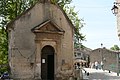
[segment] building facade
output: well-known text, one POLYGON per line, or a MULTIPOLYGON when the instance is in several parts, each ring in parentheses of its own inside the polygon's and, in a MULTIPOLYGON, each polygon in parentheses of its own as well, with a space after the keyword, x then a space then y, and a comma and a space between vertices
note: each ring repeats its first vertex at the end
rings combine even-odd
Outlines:
POLYGON ((85 48, 83 49, 75 49, 74 52, 74 62, 75 70, 77 66, 80 65, 81 67, 85 67, 88 68, 89 67, 90 59, 89 54, 90 56, 91 49, 85 48))
MULTIPOLYGON (((115 0, 113 8, 112 7, 113 15, 114 13, 117 19, 117 33, 120 41, 120 0, 115 0)), ((117 64, 117 73, 120 73, 120 54, 118 54, 118 55, 117 59, 118 57, 117 64)))
POLYGON ((52 4, 51 4, 49 0, 47 0, 45 1, 36 3, 36 4, 26 11, 19 16, 14 20, 10 22, 7 26, 8 35, 9 39, 9 62, 11 73, 12 78, 17 80, 17 79, 21 80, 25 79, 26 80, 32 80, 36 79, 43 80, 61 80, 64 78, 66 78, 66 76, 63 77, 62 75, 65 74, 70 77, 73 71, 73 59, 74 49, 73 40, 74 28, 71 22, 65 13, 58 5, 52 4))
POLYGON ((108 70, 115 71, 113 72, 118 72, 119 68, 120 69, 119 65, 120 67, 120 64, 118 63, 120 60, 120 59, 119 57, 118 59, 119 55, 120 52, 114 51, 109 50, 105 48, 99 48, 97 49, 96 49, 92 51, 91 50, 90 57, 90 61, 91 63, 95 63, 97 61, 99 64, 99 66, 102 60, 103 64, 103 69, 108 70))
POLYGON ((116 1, 116 5, 118 8, 117 15, 116 13, 117 21, 117 29, 119 40, 120 38, 120 0, 114 0, 116 1), (117 5, 117 3, 118 3, 118 4, 117 5))

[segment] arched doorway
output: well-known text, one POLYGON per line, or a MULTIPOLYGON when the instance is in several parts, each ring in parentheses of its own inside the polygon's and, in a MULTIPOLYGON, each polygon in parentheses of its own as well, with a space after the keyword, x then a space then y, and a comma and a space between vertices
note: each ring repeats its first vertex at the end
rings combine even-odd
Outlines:
POLYGON ((44 47, 43 47, 41 51, 42 55, 41 53, 41 78, 44 80, 54 80, 54 53, 55 51, 53 47, 48 45, 44 47))

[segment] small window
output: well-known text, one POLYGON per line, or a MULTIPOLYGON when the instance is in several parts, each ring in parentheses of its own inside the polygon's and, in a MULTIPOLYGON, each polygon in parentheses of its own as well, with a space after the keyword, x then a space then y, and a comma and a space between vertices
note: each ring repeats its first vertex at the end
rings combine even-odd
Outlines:
POLYGON ((76 54, 79 56, 81 56, 81 53, 76 54))
POLYGON ((120 54, 118 54, 119 60, 120 58, 120 54))
POLYGON ((99 50, 98 50, 99 52, 101 51, 99 50))
POLYGON ((77 55, 78 54, 74 53, 74 56, 77 57, 77 55))

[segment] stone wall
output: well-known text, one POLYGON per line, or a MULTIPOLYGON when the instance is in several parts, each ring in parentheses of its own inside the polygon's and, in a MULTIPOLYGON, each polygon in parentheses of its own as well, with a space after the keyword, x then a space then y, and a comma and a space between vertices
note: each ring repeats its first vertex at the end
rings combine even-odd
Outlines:
POLYGON ((7 30, 8 28, 9 40, 9 62, 11 70, 12 77, 16 79, 22 79, 33 78, 37 77, 37 79, 40 79, 41 75, 41 50, 44 46, 48 45, 52 46, 55 50, 55 74, 57 74, 57 69, 62 66, 61 65, 63 60, 68 64, 68 62, 71 70, 73 66, 73 51, 74 53, 73 46, 73 34, 74 32, 73 27, 66 17, 66 16, 57 5, 55 5, 47 3, 38 3, 30 9, 28 10, 18 17, 8 25, 7 30), (38 25, 41 24, 47 20, 49 20, 53 22, 65 31, 62 35, 57 34, 34 33, 30 30, 32 29, 38 25))
POLYGON ((104 69, 111 70, 117 72, 117 60, 118 62, 117 57, 118 52, 113 51, 103 48, 97 48, 99 49, 94 49, 96 50, 91 51, 90 56, 90 62, 93 63, 96 61, 100 63, 102 61, 103 61, 104 67, 104 69))

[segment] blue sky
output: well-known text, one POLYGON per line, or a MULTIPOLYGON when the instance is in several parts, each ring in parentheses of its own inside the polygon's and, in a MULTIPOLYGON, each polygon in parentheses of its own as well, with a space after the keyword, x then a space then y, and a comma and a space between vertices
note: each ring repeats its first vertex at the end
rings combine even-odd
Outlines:
POLYGON ((81 42, 87 47, 93 49, 100 48, 101 46, 101 42, 103 45, 103 47, 109 48, 113 46, 114 45, 118 45, 120 48, 120 43, 119 39, 117 35, 117 27, 116 16, 113 15, 111 11, 112 6, 113 8, 113 2, 114 4, 115 0, 73 0, 72 5, 76 6, 75 7, 75 11, 79 11, 79 15, 78 13, 79 18, 83 18, 85 23, 86 23, 82 29, 81 33, 82 32, 85 36, 86 34, 86 40, 88 41, 81 42))

